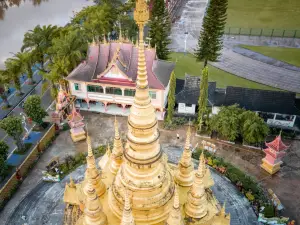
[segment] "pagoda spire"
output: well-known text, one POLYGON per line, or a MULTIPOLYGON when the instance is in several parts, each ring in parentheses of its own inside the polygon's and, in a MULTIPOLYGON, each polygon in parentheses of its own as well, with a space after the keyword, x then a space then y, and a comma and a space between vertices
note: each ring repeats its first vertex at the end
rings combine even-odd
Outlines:
POLYGON ((102 206, 99 198, 94 187, 94 180, 90 178, 88 178, 87 183, 86 199, 84 213, 83 225, 108 225, 107 218, 102 209, 102 206))
POLYGON ((191 127, 189 126, 187 131, 186 138, 185 147, 178 165, 178 168, 175 173, 175 181, 178 185, 187 187, 192 185, 194 177, 194 165, 192 161, 192 156, 191 158, 192 153, 190 149, 191 129, 191 127))
POLYGON ((130 200, 128 195, 128 191, 126 189, 125 194, 125 201, 124 205, 123 214, 121 222, 121 225, 135 225, 134 219, 132 213, 132 212, 130 204, 130 200))
POLYGON ((120 167, 123 161, 123 151, 124 151, 121 139, 119 133, 118 122, 115 116, 115 123, 114 121, 115 130, 114 145, 111 156, 110 171, 114 174, 116 174, 120 167))
POLYGON ((136 91, 135 95, 128 119, 128 128, 126 148, 124 152, 124 161, 111 186, 109 196, 109 205, 112 211, 118 218, 122 218, 122 210, 124 206, 124 189, 130 190, 132 194, 132 209, 136 223, 147 224, 156 224, 166 220, 171 208, 171 202, 174 192, 174 183, 166 163, 162 157, 163 153, 159 141, 158 123, 156 117, 155 109, 151 103, 151 99, 149 95, 148 79, 145 55, 144 40, 144 27, 149 19, 149 11, 147 3, 143 0, 137 0, 134 14, 134 18, 139 28, 138 65, 136 84, 136 91))
MULTIPOLYGON (((103 195, 106 191, 106 187, 104 183, 101 179, 101 177, 96 165, 95 156, 94 158, 93 151, 91 145, 91 140, 88 134, 87 136, 88 154, 86 158, 87 162, 86 176, 85 180, 92 180, 93 182, 93 186, 96 191, 96 192, 99 197, 103 195)), ((88 190, 86 189, 87 187, 86 185, 85 192, 86 194, 88 190)))
POLYGON ((213 220, 213 224, 216 225, 230 225, 230 214, 226 214, 225 210, 226 206, 226 202, 225 201, 218 215, 215 216, 213 220))
POLYGON ((188 216, 196 219, 200 219, 207 215, 208 209, 208 205, 207 196, 205 191, 204 180, 204 175, 202 172, 202 165, 201 160, 202 154, 201 154, 199 162, 199 166, 197 172, 196 170, 194 181, 192 186, 188 192, 187 202, 186 203, 185 208, 185 212, 188 216))
POLYGON ((165 224, 166 225, 181 225, 183 224, 182 221, 180 206, 178 190, 179 189, 175 188, 175 193, 173 207, 165 224))
POLYGON ((68 183, 69 187, 73 188, 77 187, 76 186, 70 174, 70 181, 69 185, 68 183))

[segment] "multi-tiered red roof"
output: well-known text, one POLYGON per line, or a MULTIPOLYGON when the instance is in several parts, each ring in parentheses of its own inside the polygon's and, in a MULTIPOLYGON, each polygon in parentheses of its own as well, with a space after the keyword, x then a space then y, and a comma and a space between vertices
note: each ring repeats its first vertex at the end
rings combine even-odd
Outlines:
POLYGON ((272 142, 266 143, 266 146, 278 152, 284 151, 288 149, 288 146, 283 143, 281 138, 281 134, 279 134, 272 142))

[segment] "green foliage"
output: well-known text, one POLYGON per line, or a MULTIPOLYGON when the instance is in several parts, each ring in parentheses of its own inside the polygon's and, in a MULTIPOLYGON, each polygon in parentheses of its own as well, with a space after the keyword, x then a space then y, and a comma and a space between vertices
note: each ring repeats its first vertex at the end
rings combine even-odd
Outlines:
POLYGON ((169 57, 170 51, 168 48, 168 46, 171 42, 169 38, 168 37, 171 29, 171 25, 170 20, 167 9, 165 5, 165 1, 163 0, 157 0, 153 1, 153 6, 150 19, 149 26, 150 30, 149 31, 149 37, 151 38, 150 43, 152 48, 156 46, 156 53, 158 58, 164 60, 168 59, 169 57))
POLYGON ((31 143, 26 143, 25 142, 24 147, 23 149, 18 149, 14 151, 14 155, 15 154, 23 155, 26 154, 28 150, 32 147, 33 144, 31 143))
POLYGON ((224 138, 230 141, 233 141, 238 137, 240 129, 240 116, 243 111, 242 109, 237 106, 239 105, 233 105, 231 106, 225 107, 221 107, 221 109, 219 113, 211 118, 210 125, 211 125, 211 129, 216 131, 221 134, 224 138))
POLYGON ((44 121, 42 120, 47 114, 47 113, 41 106, 41 100, 40 96, 36 95, 30 95, 26 100, 24 106, 24 111, 27 115, 29 117, 35 122, 39 124, 40 124, 44 121))
POLYGON ((242 120, 241 129, 241 133, 243 137, 244 142, 251 144, 255 143, 259 143, 264 141, 269 132, 269 129, 267 125, 262 118, 261 118, 254 112, 250 111, 246 111, 241 114, 242 120))
POLYGON ((266 218, 270 218, 275 217, 275 210, 273 206, 273 205, 268 204, 268 205, 265 206, 264 211, 264 215, 266 218))
POLYGON ((6 69, 5 70, 1 72, 3 76, 12 81, 13 81, 14 85, 14 86, 20 94, 22 94, 21 89, 21 85, 19 77, 22 75, 23 71, 23 66, 20 61, 19 61, 14 58, 8 58, 7 60, 6 58, 5 65, 6 69))
POLYGON ((23 149, 24 147, 23 141, 21 140, 21 136, 23 132, 23 130, 22 121, 20 117, 12 116, 10 116, 0 121, 0 127, 10 136, 16 141, 16 144, 19 150, 23 149))
POLYGON ((182 117, 176 117, 172 119, 171 123, 170 123, 167 121, 164 122, 164 128, 168 130, 174 130, 180 126, 181 126, 187 123, 189 121, 186 118, 182 117))
POLYGON ((4 76, 6 75, 6 71, 4 70, 0 70, 0 96, 2 99, 5 105, 4 106, 8 108, 10 107, 10 105, 8 101, 7 91, 9 87, 10 83, 10 79, 9 76, 4 76))
POLYGON ((35 63, 36 59, 35 58, 35 54, 34 56, 33 52, 25 51, 23 52, 19 52, 15 54, 14 53, 14 58, 10 59, 16 64, 19 65, 20 69, 20 72, 24 74, 25 72, 30 80, 28 81, 32 82, 33 72, 31 68, 35 63))
POLYGON ((1 140, 0 143, 0 158, 3 158, 5 160, 7 159, 9 147, 5 142, 1 140))
POLYGON ((200 131, 202 130, 202 126, 204 115, 205 114, 207 110, 207 106, 208 92, 208 67, 206 66, 202 71, 202 76, 200 86, 200 94, 198 104, 199 105, 198 108, 199 108, 198 113, 198 126, 200 131))
POLYGON ((227 16, 226 12, 227 10, 228 0, 210 0, 206 13, 203 20, 203 24, 202 28, 198 42, 198 47, 195 53, 196 54, 196 58, 200 61, 204 60, 204 65, 206 66, 208 60, 211 61, 215 61, 219 55, 219 52, 222 48, 222 38, 224 31, 227 16))
POLYGON ((168 96, 168 102, 167 117, 167 121, 169 124, 172 123, 173 116, 174 112, 175 102, 175 97, 176 81, 176 77, 174 72, 172 72, 170 80, 170 84, 168 96))

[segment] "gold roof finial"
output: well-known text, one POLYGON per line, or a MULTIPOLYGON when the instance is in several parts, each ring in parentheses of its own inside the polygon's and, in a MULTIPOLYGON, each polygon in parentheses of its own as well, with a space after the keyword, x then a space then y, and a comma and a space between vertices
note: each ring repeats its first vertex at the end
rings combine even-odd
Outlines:
POLYGON ((118 139, 119 139, 120 135, 119 134, 118 122, 116 117, 115 115, 115 120, 114 124, 115 128, 115 138, 118 139))
POLYGON ((108 142, 107 144, 107 151, 106 152, 108 157, 110 157, 111 153, 110 146, 108 142))
POLYGON ((221 209, 220 214, 221 216, 225 216, 226 214, 225 210, 226 208, 226 201, 224 201, 224 203, 221 209))
POLYGON ((175 186, 175 190, 174 203, 173 207, 176 209, 178 209, 180 207, 179 196, 178 192, 178 188, 179 187, 175 186))
POLYGON ((206 167, 205 160, 204 151, 203 149, 199 159, 199 163, 198 167, 197 174, 201 176, 199 177, 203 177, 205 175, 206 171, 206 167))
POLYGON ((133 217, 131 208, 130 203, 129 194, 128 196, 128 191, 126 188, 125 193, 125 195, 124 196, 125 200, 123 212, 122 218, 121 225, 135 225, 134 219, 133 217))
POLYGON ((73 180, 71 174, 70 176, 70 180, 69 187, 73 188, 77 187, 76 186, 73 180))
POLYGON ((186 150, 190 150, 191 140, 191 129, 190 125, 189 125, 186 136, 185 148, 186 150))
POLYGON ((170 212, 168 218, 166 222, 166 225, 182 225, 182 220, 180 206, 178 190, 178 189, 175 185, 174 196, 174 200, 173 207, 170 212))
POLYGON ((93 156, 93 152, 91 142, 90 136, 87 134, 87 138, 86 139, 88 147, 88 156, 91 157, 93 156))

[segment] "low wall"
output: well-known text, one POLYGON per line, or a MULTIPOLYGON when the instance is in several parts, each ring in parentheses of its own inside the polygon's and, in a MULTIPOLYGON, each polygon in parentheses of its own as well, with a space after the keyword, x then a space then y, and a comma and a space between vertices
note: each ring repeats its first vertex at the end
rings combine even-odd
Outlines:
POLYGON ((24 178, 27 174, 30 169, 34 166, 38 159, 40 154, 47 148, 49 144, 53 139, 55 135, 55 127, 53 124, 49 129, 44 135, 38 143, 31 151, 30 153, 19 167, 19 173, 15 172, 3 187, 0 191, 0 210, 1 210, 5 203, 5 202, 9 200, 20 185, 22 181, 21 181, 20 177, 24 178))

